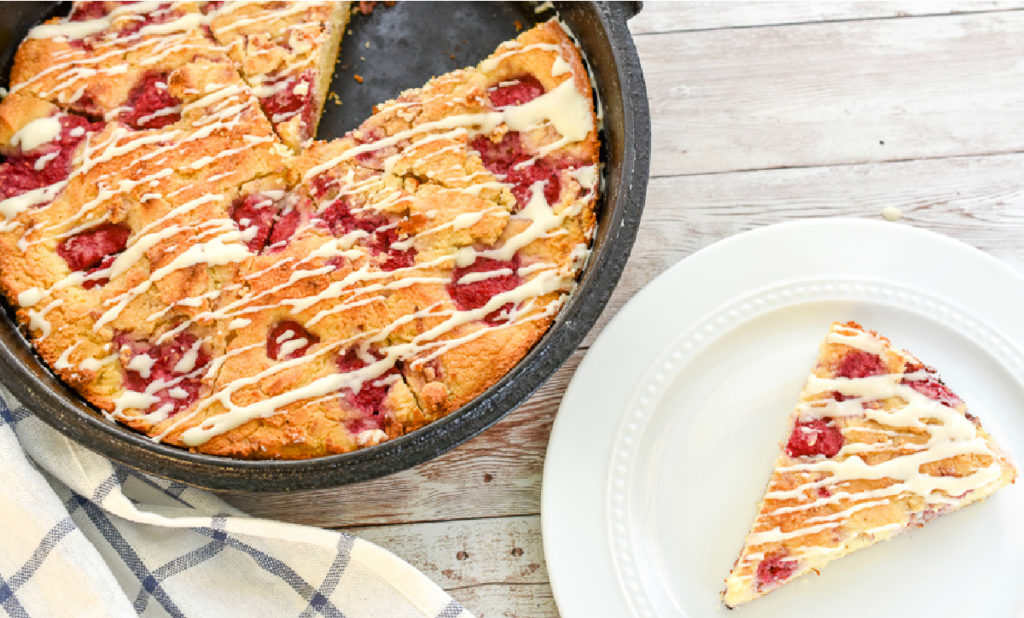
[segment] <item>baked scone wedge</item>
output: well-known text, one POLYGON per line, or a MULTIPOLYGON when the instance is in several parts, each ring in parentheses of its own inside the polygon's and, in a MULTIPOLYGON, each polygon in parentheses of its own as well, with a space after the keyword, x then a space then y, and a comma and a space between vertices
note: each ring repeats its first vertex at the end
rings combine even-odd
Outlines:
POLYGON ((304 142, 314 136, 328 92, 341 40, 350 16, 350 3, 326 1, 311 2, 261 2, 236 1, 232 2, 208 2, 205 8, 211 35, 228 53, 259 98, 265 112, 284 142, 297 152, 304 142))
POLYGON ((781 452, 751 530, 722 592, 722 601, 731 608, 761 596, 810 571, 817 572, 830 561, 982 499, 1014 481, 1018 471, 960 399, 944 384, 935 371, 908 352, 895 348, 888 339, 853 322, 835 323, 821 346, 818 359, 789 421, 789 436, 781 452))

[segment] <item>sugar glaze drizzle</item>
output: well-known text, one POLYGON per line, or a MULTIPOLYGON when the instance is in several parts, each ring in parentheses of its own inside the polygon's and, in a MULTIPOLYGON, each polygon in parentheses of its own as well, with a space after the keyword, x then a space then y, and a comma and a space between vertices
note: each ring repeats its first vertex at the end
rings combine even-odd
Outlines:
MULTIPOLYGON (((858 418, 874 421, 877 425, 843 429, 847 438, 838 454, 830 459, 820 455, 795 459, 782 455, 776 473, 806 479, 791 489, 778 488, 774 476, 764 501, 787 501, 787 505, 760 513, 747 540, 747 549, 838 529, 852 514, 876 507, 883 507, 904 496, 918 496, 922 501, 921 512, 938 512, 957 504, 967 494, 985 487, 1001 478, 1000 455, 992 450, 973 422, 955 407, 948 407, 908 386, 905 381, 924 380, 935 376, 923 369, 909 373, 892 373, 856 378, 810 376, 795 411, 795 418, 802 422, 832 418, 858 418), (989 458, 989 463, 966 476, 935 476, 923 471, 922 466, 958 455, 975 455, 989 458), (926 432, 927 439, 919 443, 903 443, 892 457, 869 465, 863 455, 895 451, 888 441, 872 444, 851 438, 854 434, 884 436, 904 435, 907 431, 926 432), (842 509, 827 515, 807 518, 801 527, 784 531, 769 522, 773 516, 802 512, 829 505, 844 505, 842 509), (860 480, 887 481, 887 486, 850 493, 842 484, 860 480), (888 410, 864 404, 882 400, 903 401, 888 410), (842 402, 833 393, 840 393, 842 402)), ((836 324, 825 341, 830 344, 841 344, 879 357, 887 352, 900 356, 901 366, 918 365, 917 360, 868 332, 836 324)), ((806 545, 786 555, 786 559, 805 559, 841 551, 845 543, 839 538, 831 545, 806 545)), ((756 576, 752 566, 764 559, 766 553, 745 551, 729 579, 748 580, 756 576)), ((860 534, 882 539, 906 528, 907 522, 888 522, 860 534)))
MULTIPOLYGON (((153 440, 165 438, 217 403, 226 410, 183 433, 182 442, 195 447, 252 419, 271 416, 287 405, 302 401, 314 402, 339 391, 401 379, 382 376, 402 360, 424 364, 487 333, 550 317, 562 307, 589 252, 590 230, 585 241, 573 248, 567 263, 526 262, 514 272, 523 280, 516 288, 496 294, 477 309, 447 311, 435 306, 425 307, 380 330, 361 333, 358 339, 327 342, 299 358, 278 361, 263 372, 231 382, 172 418, 168 405, 151 410, 162 390, 183 397, 182 381, 197 376, 211 381, 228 359, 247 350, 240 347, 214 359, 205 370, 182 360, 171 379, 153 379, 143 392, 126 390, 116 397, 112 417, 156 424, 172 419, 153 440), (232 401, 232 393, 320 356, 336 354, 354 344, 372 344, 381 356, 360 369, 327 376, 244 407, 232 401), (436 326, 405 343, 385 345, 389 335, 404 324, 423 318, 441 319, 436 326), (505 320, 456 337, 450 333, 500 310, 505 320), (554 293, 557 297, 542 303, 538 300, 554 293)), ((56 184, 0 202, 6 232, 18 229, 22 213, 50 209, 64 188, 100 165, 141 150, 152 174, 111 184, 100 179, 98 195, 51 229, 25 228, 19 248, 62 239, 106 222, 105 204, 140 187, 148 187, 142 201, 174 198, 161 192, 162 181, 174 173, 171 162, 184 142, 201 141, 216 131, 234 127, 244 112, 259 109, 254 95, 268 95, 279 85, 262 83, 246 86, 209 84, 196 100, 172 111, 188 118, 193 110, 206 110, 209 116, 186 127, 180 122, 161 130, 134 131, 111 123, 105 131, 88 136, 77 154, 70 177, 56 184)), ((427 273, 469 265, 481 258, 506 261, 536 241, 566 233, 562 227, 596 199, 601 175, 595 165, 584 165, 563 171, 562 180, 575 187, 576 196, 549 204, 541 181, 530 187, 528 203, 509 219, 521 224, 497 246, 486 248, 462 247, 455 253, 388 273, 364 265, 317 294, 262 305, 259 298, 275 291, 245 292, 229 303, 224 294, 245 289, 237 282, 192 298, 178 299, 177 306, 211 306, 163 335, 164 341, 200 320, 224 321, 230 330, 247 328, 251 313, 281 305, 298 312, 328 301, 342 301, 319 312, 306 326, 312 326, 332 313, 380 300, 382 293, 415 283, 449 284, 452 279, 427 273)), ((59 297, 34 310, 57 292, 92 279, 121 277, 157 246, 173 257, 119 296, 108 297, 92 329, 98 333, 116 321, 133 301, 148 293, 159 280, 182 269, 246 263, 255 256, 246 246, 247 236, 231 219, 213 219, 188 227, 171 219, 224 200, 222 195, 204 194, 189 200, 132 234, 124 251, 109 265, 93 273, 74 272, 46 288, 29 288, 19 293, 18 303, 30 312, 38 339, 51 332, 45 314, 61 306, 59 297), (193 238, 188 247, 167 246, 167 241, 182 234, 193 238)), ((584 139, 594 131, 591 107, 575 87, 576 73, 557 45, 541 44, 520 47, 514 42, 506 44, 484 65, 494 69, 502 60, 531 51, 554 52, 551 76, 560 78, 558 85, 529 102, 481 113, 459 114, 347 150, 306 173, 307 182, 355 157, 397 148, 398 152, 385 158, 385 173, 389 173, 403 153, 437 139, 458 140, 489 134, 500 127, 525 132, 548 128, 560 137, 541 146, 535 157, 521 165, 531 166, 551 152, 584 139)), ((93 59, 57 57, 47 76, 60 75, 51 89, 37 94, 73 104, 82 91, 74 85, 83 75, 126 73, 125 63, 102 64, 135 49, 155 49, 165 56, 196 44, 187 34, 231 10, 233 2, 206 15, 187 13, 168 22, 145 25, 132 37, 96 41, 93 59)), ((325 269, 300 268, 317 258, 361 258, 354 246, 366 233, 359 230, 327 242, 305 258, 285 257, 263 269, 268 272, 289 262, 294 274, 286 285, 324 273, 325 269)), ((106 32, 117 18, 158 10, 155 2, 116 10, 101 19, 41 26, 31 32, 30 38, 81 38, 106 32)), ((403 250, 444 229, 468 229, 490 214, 486 211, 460 214, 454 219, 401 238, 391 246, 403 250)), ((475 196, 506 187, 505 179, 487 174, 457 178, 443 190, 475 196)), ((74 363, 77 345, 62 352, 57 368, 91 372, 120 361, 117 351, 74 363)), ((253 136, 236 149, 189 163, 188 169, 201 173, 217 160, 247 149, 280 146, 269 136, 253 136)), ((23 137, 22 146, 55 138, 53 120, 42 119, 23 137)), ((155 359, 143 354, 133 357, 127 367, 148 378, 155 359)), ((462 276, 460 285, 512 274, 510 268, 462 276)), ((342 183, 342 193, 355 194, 381 179, 342 183)), ((361 446, 387 437, 375 429, 357 436, 361 446)), ((397 206, 385 199, 372 207, 382 213, 397 206)), ((163 319, 173 305, 149 316, 150 321, 163 319)), ((17 85, 15 90, 31 87, 41 74, 17 85)), ((193 358, 204 341, 201 337, 190 352, 193 358)), ((305 344, 286 342, 288 353, 305 344)))

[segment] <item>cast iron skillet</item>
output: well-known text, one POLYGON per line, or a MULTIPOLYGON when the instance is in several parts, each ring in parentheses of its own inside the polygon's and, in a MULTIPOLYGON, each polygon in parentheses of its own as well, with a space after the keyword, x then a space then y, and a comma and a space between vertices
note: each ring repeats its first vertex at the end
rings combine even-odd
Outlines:
MULTIPOLYGON (((3 384, 42 420, 85 446, 127 466, 194 485, 218 490, 281 491, 329 487, 387 475, 440 455, 489 427, 525 400, 569 357, 599 316, 619 278, 634 241, 645 199, 650 155, 650 126, 647 96, 637 54, 625 22, 639 11, 640 2, 599 3, 555 3, 555 7, 583 47, 593 71, 605 116, 602 140, 605 185, 592 254, 582 274, 579 286, 544 337, 511 372, 475 400, 449 416, 405 436, 360 451, 302 461, 248 461, 206 455, 152 441, 101 416, 48 370, 19 330, 7 304, 0 322, 0 374, 3 384)), ((341 106, 328 101, 317 137, 330 138, 343 135, 371 113, 372 106, 439 74, 481 61, 502 41, 514 37, 518 30, 552 17, 551 10, 537 14, 529 3, 433 3, 401 2, 390 8, 379 3, 371 17, 355 16, 346 35, 332 90, 343 98, 341 106)), ((0 84, 6 85, 15 48, 30 27, 51 16, 68 14, 69 3, 5 3, 0 22, 0 84)))

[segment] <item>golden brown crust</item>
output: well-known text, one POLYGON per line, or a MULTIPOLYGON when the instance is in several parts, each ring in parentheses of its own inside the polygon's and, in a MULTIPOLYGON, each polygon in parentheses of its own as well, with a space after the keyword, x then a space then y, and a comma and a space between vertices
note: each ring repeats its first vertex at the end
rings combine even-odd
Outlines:
POLYGON ((283 18, 299 32, 282 42, 253 26, 270 2, 204 16, 201 5, 182 5, 156 27, 138 27, 138 14, 119 14, 87 44, 50 37, 28 39, 19 54, 20 89, 0 104, 0 143, 29 164, 44 151, 22 152, 11 145, 12 136, 36 118, 59 118, 63 129, 42 147, 66 167, 39 200, 0 200, 8 215, 0 232, 0 285, 44 360, 92 403, 127 425, 171 444, 219 455, 250 458, 303 458, 346 452, 406 434, 465 405, 511 370, 547 330, 573 285, 595 225, 597 142, 590 87, 577 50, 554 21, 529 31, 476 68, 454 71, 383 105, 359 129, 336 141, 313 143, 293 157, 284 121, 274 121, 254 79, 281 70, 281 48, 310 42, 309 61, 317 64, 337 41, 320 26, 305 33, 311 15, 337 22, 338 5, 310 4, 283 18), (572 139, 563 139, 564 119, 545 98, 534 104, 528 121, 507 112, 555 90, 579 111, 569 127, 590 127, 572 139), (41 78, 45 53, 99 67, 91 81, 41 78), (90 113, 108 122, 77 120, 65 110, 85 109, 69 91, 89 92, 90 113), (220 47, 199 31, 174 26, 209 18, 220 47), (110 62, 93 60, 97 48, 110 50, 110 62), (86 125, 72 136, 69 123, 86 125))
POLYGON ((722 599, 730 608, 765 594, 798 576, 819 569, 832 560, 860 548, 888 538, 912 526, 920 526, 937 516, 982 499, 1016 479, 1015 467, 937 374, 908 352, 895 348, 888 339, 853 322, 832 324, 829 336, 822 342, 815 369, 789 422, 789 437, 780 454, 752 530, 728 579, 722 599))
POLYGON ((265 103, 265 108, 283 142, 294 150, 299 152, 303 143, 315 135, 321 111, 325 102, 342 36, 350 15, 349 2, 323 2, 291 3, 282 9, 279 2, 248 2, 227 4, 211 13, 210 33, 236 63, 244 77, 265 103), (295 104, 303 106, 295 114, 289 105, 282 109, 280 99, 290 93, 304 100, 295 104))

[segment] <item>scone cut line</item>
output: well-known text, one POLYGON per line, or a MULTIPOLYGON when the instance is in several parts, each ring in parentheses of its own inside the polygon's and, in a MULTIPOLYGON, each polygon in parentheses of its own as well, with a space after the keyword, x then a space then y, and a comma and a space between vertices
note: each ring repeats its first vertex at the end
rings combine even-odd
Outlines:
POLYGON ((817 569, 830 560, 985 497, 1014 479, 1017 471, 962 402, 939 378, 936 372, 908 352, 894 347, 887 339, 854 323, 834 323, 824 341, 816 369, 810 374, 790 420, 790 436, 777 461, 773 475, 743 549, 726 582, 723 599, 729 607, 761 596, 799 575, 817 569))
POLYGON ((0 284, 45 362, 110 417, 162 441, 231 457, 303 458, 355 450, 410 432, 463 406, 509 371, 549 327, 570 293, 590 250, 599 184, 598 146, 590 82, 578 51, 556 20, 544 23, 503 44, 477 67, 453 71, 379 106, 361 127, 334 141, 290 140, 296 127, 315 128, 323 98, 315 69, 337 44, 348 13, 333 3, 225 3, 74 4, 71 18, 36 27, 18 50, 10 95, 0 105, 0 142, 7 160, 0 169, 0 284), (258 27, 284 23, 309 31, 304 39, 273 40, 258 27), (302 105, 274 100, 283 92, 304 100, 302 105), (340 19, 332 26, 310 19, 327 15, 340 19), (298 48, 299 59, 278 56, 298 48))

